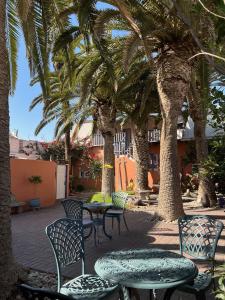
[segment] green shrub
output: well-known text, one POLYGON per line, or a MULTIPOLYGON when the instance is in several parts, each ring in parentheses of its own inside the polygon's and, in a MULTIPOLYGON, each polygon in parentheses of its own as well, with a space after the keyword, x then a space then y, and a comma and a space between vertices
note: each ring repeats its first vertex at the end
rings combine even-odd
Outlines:
POLYGON ((78 185, 77 186, 77 192, 81 192, 85 190, 84 186, 80 184, 78 185))
POLYGON ((218 278, 218 287, 216 291, 215 290, 216 297, 215 295, 216 299, 218 299, 225 300, 225 264, 222 265, 216 268, 215 273, 215 277, 218 278))
POLYGON ((112 198, 110 197, 106 197, 108 198, 104 199, 103 194, 100 192, 94 194, 89 198, 88 202, 105 202, 110 203, 112 202, 112 198))
POLYGON ((131 196, 134 195, 135 195, 135 191, 131 190, 133 191, 126 191, 124 192, 131 196))
POLYGON ((34 184, 38 184, 42 183, 42 179, 41 176, 37 175, 33 176, 32 176, 28 178, 29 182, 34 184))

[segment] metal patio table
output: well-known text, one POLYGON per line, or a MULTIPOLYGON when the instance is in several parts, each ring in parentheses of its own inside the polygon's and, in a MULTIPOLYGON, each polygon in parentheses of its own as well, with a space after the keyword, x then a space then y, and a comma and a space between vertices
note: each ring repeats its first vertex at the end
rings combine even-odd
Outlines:
POLYGON ((111 207, 112 207, 112 205, 111 203, 101 202, 94 202, 90 203, 87 203, 83 205, 84 208, 88 208, 91 212, 96 214, 96 218, 95 216, 93 219, 95 226, 101 226, 103 227, 103 231, 106 237, 107 237, 110 239, 112 239, 112 236, 107 233, 105 227, 105 218, 104 214, 106 210, 107 209, 111 207))
POLYGON ((164 299, 169 299, 177 286, 192 281, 198 275, 198 270, 195 264, 191 260, 184 257, 179 254, 166 250, 155 248, 151 248, 147 249, 134 249, 115 251, 107 253, 96 261, 95 266, 95 271, 101 278, 113 280, 120 284, 124 293, 124 299, 129 299, 129 293, 127 288, 144 289, 150 290, 152 292, 157 289, 167 289, 164 299))

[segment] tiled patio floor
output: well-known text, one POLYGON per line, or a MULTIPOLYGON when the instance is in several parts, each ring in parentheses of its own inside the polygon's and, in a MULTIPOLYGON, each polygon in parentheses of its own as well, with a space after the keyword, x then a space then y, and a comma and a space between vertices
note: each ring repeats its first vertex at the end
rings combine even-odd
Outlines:
MULTIPOLYGON (((113 231, 113 238, 111 241, 101 234, 101 242, 96 249, 94 245, 94 241, 91 237, 85 242, 86 262, 87 272, 94 272, 93 266, 96 260, 106 252, 113 250, 117 250, 126 248, 157 247, 174 251, 179 251, 178 240, 178 229, 176 223, 169 223, 161 222, 155 223, 151 221, 152 217, 151 210, 142 208, 127 212, 127 219, 130 230, 128 233, 122 226, 122 232, 119 237, 116 225, 113 231)), ((44 231, 47 225, 58 218, 64 217, 64 211, 60 204, 54 207, 48 208, 38 211, 28 212, 12 216, 13 246, 14 254, 18 262, 28 267, 47 272, 56 272, 54 257, 51 248, 44 231)), ((189 205, 186 209, 186 214, 204 214, 213 215, 225 222, 225 214, 223 209, 218 209, 214 210, 210 209, 191 209, 189 205)), ((219 262, 225 262, 225 229, 220 239, 216 257, 219 262)), ((75 268, 71 269, 65 274, 72 278, 80 274, 80 266, 76 266, 75 268)), ((195 299, 193 296, 181 294, 176 292, 172 299, 195 299)), ((148 299, 148 294, 141 291, 141 299, 148 299)), ((207 299, 214 299, 214 295, 208 295, 207 299)), ((107 228, 111 231, 111 224, 107 224, 107 228)), ((154 210, 154 206, 151 208, 154 210)))

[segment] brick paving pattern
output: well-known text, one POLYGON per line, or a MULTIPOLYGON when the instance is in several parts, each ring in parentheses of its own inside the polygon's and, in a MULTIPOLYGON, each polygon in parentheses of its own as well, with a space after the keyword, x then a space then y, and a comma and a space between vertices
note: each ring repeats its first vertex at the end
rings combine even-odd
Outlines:
MULTIPOLYGON (((100 236, 100 243, 96 248, 94 245, 94 240, 92 237, 85 241, 86 265, 88 274, 94 272, 93 268, 95 261, 105 253, 109 251, 129 248, 156 247, 179 252, 179 243, 177 223, 153 222, 152 218, 155 205, 145 208, 141 207, 127 212, 127 220, 130 231, 128 233, 122 223, 122 231, 120 237, 118 234, 118 229, 115 222, 113 232, 111 228, 111 222, 107 224, 107 230, 114 236, 111 241, 103 235, 100 236)), ((52 273, 56 271, 54 256, 48 240, 45 233, 45 227, 56 219, 61 218, 65 216, 62 206, 59 204, 53 207, 42 209, 38 211, 26 212, 12 216, 13 249, 16 260, 23 265, 30 268, 52 273)), ((189 204, 186 208, 186 214, 203 214, 215 216, 220 219, 225 223, 225 214, 223 209, 200 209, 192 208, 189 204)), ((222 233, 217 250, 216 260, 221 263, 225 261, 225 229, 222 233)), ((74 277, 80 275, 81 267, 79 264, 67 270, 65 275, 69 277, 74 277)), ((193 296, 176 292, 171 299, 196 299, 193 296)), ((140 291, 141 299, 149 299, 148 292, 140 291)), ((214 295, 207 293, 207 300, 214 299, 214 295)), ((157 299, 161 298, 162 290, 157 299)))

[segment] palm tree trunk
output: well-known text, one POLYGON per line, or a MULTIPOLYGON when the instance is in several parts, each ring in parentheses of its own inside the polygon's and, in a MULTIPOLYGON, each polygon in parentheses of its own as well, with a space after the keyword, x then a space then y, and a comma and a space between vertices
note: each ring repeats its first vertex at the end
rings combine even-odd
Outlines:
POLYGON ((70 164, 71 151, 70 136, 70 129, 67 129, 66 133, 65 131, 65 162, 69 164, 70 164))
POLYGON ((115 172, 115 164, 114 145, 113 147, 114 139, 115 128, 116 118, 116 111, 112 104, 105 101, 98 105, 98 109, 97 113, 98 117, 97 122, 98 128, 103 136, 104 140, 104 144, 103 148, 104 156, 102 172, 102 193, 105 197, 110 196, 115 189, 115 180, 114 176, 115 172))
POLYGON ((106 197, 111 195, 115 188, 114 179, 115 160, 113 143, 114 141, 114 136, 110 133, 103 133, 104 141, 104 158, 102 172, 102 194, 106 197))
POLYGON ((133 126, 133 140, 134 158, 136 165, 136 191, 140 191, 147 190, 149 189, 148 182, 148 172, 150 168, 149 149, 148 136, 147 138, 148 128, 148 121, 143 120, 143 124, 146 124, 146 127, 140 127, 136 125, 133 126))
POLYGON ((162 118, 162 126, 160 144, 160 185, 158 209, 160 215, 168 221, 172 221, 184 214, 181 196, 181 191, 179 173, 179 168, 177 150, 177 123, 178 117, 181 113, 181 109, 184 98, 188 93, 191 77, 191 67, 185 58, 183 59, 171 50, 161 55, 158 61, 157 76, 157 86, 160 98, 162 118))
POLYGON ((189 96, 190 114, 194 122, 194 132, 196 148, 196 154, 197 160, 199 167, 199 185, 197 202, 202 204, 203 207, 211 207, 216 205, 216 200, 217 200, 213 183, 207 175, 207 171, 204 166, 203 162, 204 162, 208 155, 208 145, 205 134, 206 124, 206 115, 204 106, 202 103, 202 98, 196 88, 192 84, 191 95, 189 96))
POLYGON ((9 205, 10 203, 10 172, 9 149, 9 110, 8 106, 9 84, 9 73, 8 58, 6 44, 6 30, 5 26, 6 22, 6 0, 1 0, 0 3, 0 71, 0 141, 0 292, 0 299, 5 300, 11 292, 13 284, 17 281, 17 274, 12 253, 11 234, 11 223, 10 214, 11 210, 9 205))

